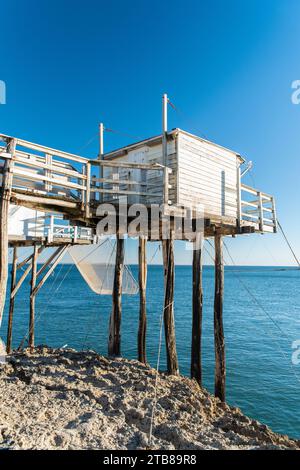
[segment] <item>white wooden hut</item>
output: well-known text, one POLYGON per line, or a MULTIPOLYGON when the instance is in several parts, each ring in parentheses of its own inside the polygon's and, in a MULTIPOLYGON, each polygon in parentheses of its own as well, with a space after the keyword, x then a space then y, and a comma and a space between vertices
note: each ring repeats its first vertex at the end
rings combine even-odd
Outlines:
MULTIPOLYGON (((241 175, 241 166, 245 163, 245 159, 236 152, 177 128, 167 133, 167 155, 166 164, 172 171, 169 178, 170 187, 169 194, 170 206, 203 207, 205 218, 218 222, 231 225, 252 226, 258 231, 276 231, 276 223, 275 205, 273 197, 242 184, 241 175)), ((104 159, 114 161, 144 164, 153 163, 163 164, 163 149, 162 136, 160 135, 127 146, 105 154, 104 159)), ((156 172, 123 169, 121 173, 119 169, 106 167, 103 175, 108 179, 114 178, 114 174, 123 181, 132 180, 144 184, 145 190, 159 196, 163 185, 161 176, 156 172)), ((134 195, 129 202, 144 202, 143 196, 134 195)), ((162 200, 148 197, 147 202, 162 202, 162 200)))

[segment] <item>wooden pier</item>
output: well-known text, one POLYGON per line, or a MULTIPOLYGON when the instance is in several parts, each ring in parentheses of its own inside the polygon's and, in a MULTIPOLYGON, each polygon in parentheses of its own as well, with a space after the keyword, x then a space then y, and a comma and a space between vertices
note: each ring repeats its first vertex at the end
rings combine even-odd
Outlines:
MULTIPOLYGON (((196 204, 203 204, 203 233, 197 234, 193 254, 192 319, 191 344, 191 375, 201 386, 202 378, 201 348, 203 296, 202 279, 203 250, 202 243, 205 238, 215 238, 215 292, 214 315, 215 355, 215 395, 225 402, 225 343, 223 325, 224 266, 222 246, 224 236, 234 236, 252 233, 271 233, 277 230, 275 202, 272 196, 243 184, 241 169, 245 159, 234 152, 178 129, 168 132, 165 111, 167 99, 164 95, 164 125, 162 135, 132 144, 117 151, 103 154, 103 124, 100 128, 100 151, 97 159, 90 159, 4 135, 0 135, 1 188, 0 197, 0 323, 2 318, 5 301, 8 272, 8 248, 13 247, 13 255, 7 340, 7 352, 11 353, 13 315, 17 291, 31 271, 30 291, 29 346, 34 348, 35 303, 37 294, 71 245, 93 243, 97 225, 104 215, 99 215, 98 206, 104 202, 116 208, 118 222, 120 203, 126 198, 129 212, 137 204, 142 204, 146 207, 150 221, 152 204, 159 206, 159 226, 155 235, 139 233, 139 277, 140 299, 139 330, 137 342, 138 358, 141 362, 147 362, 146 349, 147 315, 146 295, 147 271, 146 251, 147 243, 154 240, 162 243, 164 271, 165 295, 163 310, 168 370, 170 374, 179 374, 174 317, 174 248, 176 219, 183 215, 187 207, 196 212, 196 204), (37 219, 45 225, 48 218, 47 231, 37 234, 18 236, 9 235, 9 210, 11 206, 30 208, 43 214, 37 219), (37 265, 39 256, 46 247, 57 248, 39 270, 37 265), (18 247, 33 246, 32 254, 20 262, 18 258, 18 247), (166 214, 171 219, 167 238, 163 232, 162 222, 166 214), (17 282, 17 271, 24 267, 25 271, 17 282), (57 217, 62 221, 60 226, 53 222, 57 217)), ((109 355, 121 355, 122 277, 124 266, 124 240, 118 223, 115 234, 117 238, 113 300, 109 334, 109 355)), ((129 215, 127 225, 134 218, 129 215)))

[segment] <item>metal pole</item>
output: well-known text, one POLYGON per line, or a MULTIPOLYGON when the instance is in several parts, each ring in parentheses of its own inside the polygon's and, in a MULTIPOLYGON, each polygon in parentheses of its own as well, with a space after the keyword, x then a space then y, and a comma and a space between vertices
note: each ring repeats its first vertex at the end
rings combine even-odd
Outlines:
MULTIPOLYGON (((98 158, 100 161, 103 160, 104 152, 104 125, 105 124, 101 123, 99 125, 99 154, 98 158)), ((102 165, 99 165, 99 178, 103 178, 103 169, 102 165)), ((100 202, 103 198, 103 193, 99 193, 99 200, 100 202)), ((103 182, 100 181, 99 184, 99 188, 103 189, 103 182)))
MULTIPOLYGON (((162 111, 162 142, 163 160, 163 164, 166 168, 167 164, 167 129, 168 131, 167 122, 167 111, 168 99, 167 94, 163 94, 162 111)), ((164 177, 164 186, 163 203, 167 205, 168 205, 168 183, 164 173, 163 179, 164 177)))

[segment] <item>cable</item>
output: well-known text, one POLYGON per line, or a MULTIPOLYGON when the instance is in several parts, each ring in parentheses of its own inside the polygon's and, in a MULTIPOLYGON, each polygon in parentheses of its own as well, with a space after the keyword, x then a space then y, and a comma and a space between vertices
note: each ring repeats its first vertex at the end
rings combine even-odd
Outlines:
POLYGON ((87 141, 86 144, 84 144, 80 149, 79 147, 78 153, 80 153, 92 143, 99 135, 98 133, 96 134, 87 141))
POLYGON ((295 259, 297 264, 300 270, 300 262, 293 249, 283 229, 281 224, 280 223, 277 219, 278 225, 285 240, 290 250, 293 255, 294 259, 295 259))
MULTIPOLYGON (((247 285, 243 282, 239 276, 235 274, 241 284, 255 302, 259 307, 267 316, 276 327, 285 337, 288 341, 290 341, 289 337, 286 334, 277 323, 269 314, 264 308, 255 296, 250 290, 247 285)), ((288 358, 286 354, 274 336, 272 335, 273 339, 277 345, 279 350, 283 356, 286 361, 287 361, 292 372, 299 384, 300 382, 300 378, 294 369, 288 358)), ((234 265, 236 266, 235 262, 233 259, 225 242, 223 242, 225 248, 229 257, 234 265)), ((270 336, 269 332, 265 330, 268 335, 270 336)), ((207 241, 210 243, 208 239, 207 241)))
POLYGON ((188 121, 192 124, 191 128, 198 133, 199 133, 200 137, 202 137, 207 140, 209 140, 209 139, 199 128, 195 127, 194 126, 187 114, 183 113, 183 111, 176 106, 168 99, 168 104, 183 118, 187 121, 188 121))

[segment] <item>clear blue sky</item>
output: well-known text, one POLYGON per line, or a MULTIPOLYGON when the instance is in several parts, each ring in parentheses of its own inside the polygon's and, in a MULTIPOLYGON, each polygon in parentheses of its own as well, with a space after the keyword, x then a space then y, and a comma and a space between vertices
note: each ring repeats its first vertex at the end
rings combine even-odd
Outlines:
MULTIPOLYGON (((254 176, 256 186, 276 196, 279 216, 299 256, 300 252, 299 233, 300 106, 291 103, 291 82, 300 78, 300 49, 299 32, 300 2, 296 0, 198 0, 174 1, 140 0, 127 1, 9 0, 0 0, 1 16, 0 40, 1 48, 0 80, 5 80, 7 88, 7 104, 0 106, 0 132, 93 157, 97 151, 97 140, 84 147, 96 133, 98 122, 103 121, 107 126, 135 136, 147 137, 160 132, 160 102, 162 93, 166 91, 183 114, 170 111, 170 127, 180 127, 193 132, 205 134, 209 139, 240 152, 255 163, 254 176)), ((229 242, 237 262, 244 264, 289 264, 293 262, 279 235, 243 237, 229 242)), ((108 150, 130 142, 135 139, 124 135, 107 134, 105 145, 108 150)), ((177 249, 177 262, 185 262, 186 251, 177 249)))

